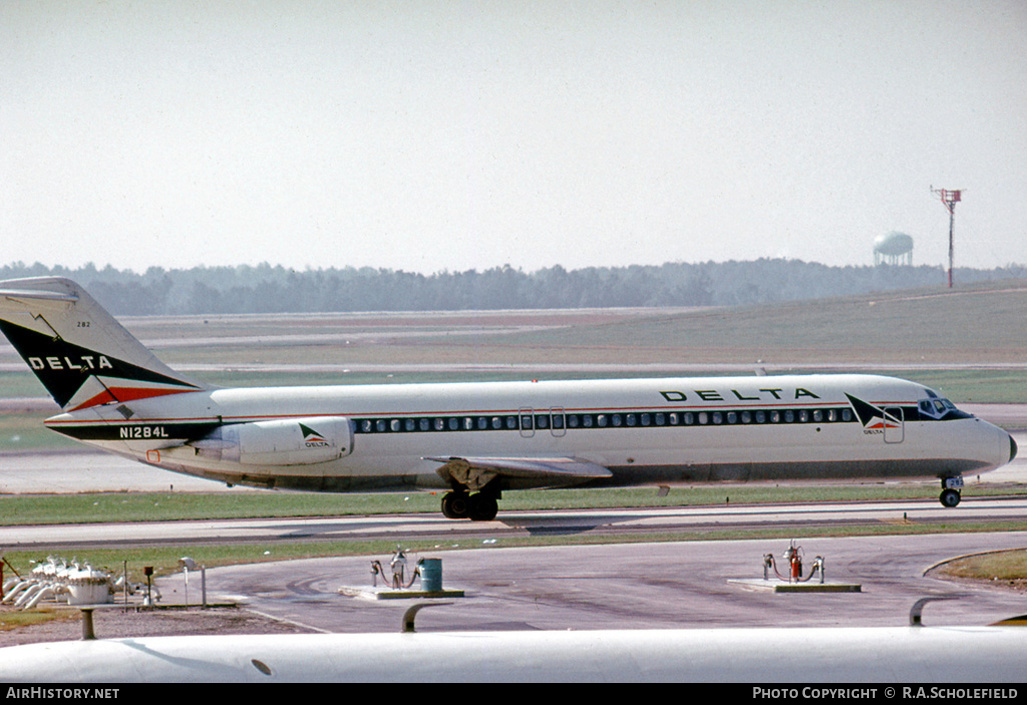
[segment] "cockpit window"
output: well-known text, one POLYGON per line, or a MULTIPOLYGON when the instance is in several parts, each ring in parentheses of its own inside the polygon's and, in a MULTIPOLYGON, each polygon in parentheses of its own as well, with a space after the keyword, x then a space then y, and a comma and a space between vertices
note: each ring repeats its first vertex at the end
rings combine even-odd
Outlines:
POLYGON ((971 415, 957 409, 953 403, 949 400, 939 396, 931 390, 927 389, 926 392, 930 398, 926 399, 922 399, 918 402, 918 406, 921 416, 933 419, 952 418, 966 418, 971 415))

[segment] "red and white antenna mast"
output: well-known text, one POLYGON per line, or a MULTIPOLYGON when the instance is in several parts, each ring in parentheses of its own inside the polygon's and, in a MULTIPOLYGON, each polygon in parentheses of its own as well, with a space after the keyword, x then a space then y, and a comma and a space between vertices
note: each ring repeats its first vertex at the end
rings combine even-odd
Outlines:
POLYGON ((933 185, 930 190, 938 196, 949 212, 950 216, 949 235, 949 258, 948 281, 948 287, 952 289, 953 281, 954 239, 953 237, 954 227, 954 212, 956 203, 960 202, 962 190, 933 189, 933 185))

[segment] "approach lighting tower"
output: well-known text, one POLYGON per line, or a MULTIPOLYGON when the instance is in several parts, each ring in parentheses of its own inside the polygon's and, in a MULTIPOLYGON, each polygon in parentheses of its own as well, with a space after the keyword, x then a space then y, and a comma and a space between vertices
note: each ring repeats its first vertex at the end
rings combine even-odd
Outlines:
POLYGON ((949 240, 949 258, 948 281, 948 287, 952 289, 953 281, 954 239, 953 240, 954 226, 954 212, 956 203, 961 202, 961 190, 933 189, 932 185, 931 192, 937 194, 950 213, 949 240))

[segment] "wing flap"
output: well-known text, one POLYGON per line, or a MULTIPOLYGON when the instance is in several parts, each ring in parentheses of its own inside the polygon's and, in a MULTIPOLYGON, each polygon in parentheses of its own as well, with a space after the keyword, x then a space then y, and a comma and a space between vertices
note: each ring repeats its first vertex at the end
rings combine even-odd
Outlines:
POLYGON ((503 457, 430 457, 426 459, 444 464, 436 470, 446 482, 455 482, 473 491, 479 490, 496 477, 508 478, 516 487, 545 487, 575 485, 591 480, 610 478, 612 474, 608 469, 595 463, 568 457, 538 458, 503 457))

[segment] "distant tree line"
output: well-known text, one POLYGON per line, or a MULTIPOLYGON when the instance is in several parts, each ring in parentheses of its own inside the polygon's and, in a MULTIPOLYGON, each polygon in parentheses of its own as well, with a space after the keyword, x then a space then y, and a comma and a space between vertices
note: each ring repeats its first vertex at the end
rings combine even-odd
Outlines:
MULTIPOLYGON (((502 309, 527 308, 636 307, 739 305, 829 297, 889 290, 942 286, 947 282, 943 268, 935 266, 831 266, 789 259, 763 259, 742 262, 670 263, 657 266, 592 267, 569 271, 558 265, 529 273, 506 265, 482 271, 442 272, 429 275, 368 267, 298 271, 268 264, 167 270, 153 266, 144 273, 88 265, 75 269, 18 263, 0 267, 0 279, 53 275, 74 278, 107 308, 117 315, 502 309)), ((1027 266, 1014 265, 990 270, 958 269, 954 276, 958 283, 1027 277, 1027 266)))

